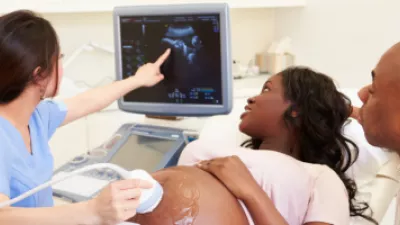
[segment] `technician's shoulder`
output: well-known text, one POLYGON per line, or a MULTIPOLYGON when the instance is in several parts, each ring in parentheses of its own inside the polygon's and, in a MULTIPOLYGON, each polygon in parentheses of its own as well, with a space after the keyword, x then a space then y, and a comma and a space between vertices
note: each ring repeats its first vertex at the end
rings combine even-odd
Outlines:
POLYGON ((62 101, 48 100, 42 100, 37 106, 35 110, 33 115, 34 117, 38 117, 43 120, 45 121, 50 119, 52 113, 56 112, 54 111, 59 111, 64 110, 62 109, 66 107, 62 101))
POLYGON ((42 100, 39 104, 35 110, 31 118, 32 124, 36 127, 32 129, 37 129, 42 131, 45 136, 50 139, 54 133, 57 128, 61 125, 65 118, 67 113, 67 108, 66 104, 62 101, 58 100, 42 100))

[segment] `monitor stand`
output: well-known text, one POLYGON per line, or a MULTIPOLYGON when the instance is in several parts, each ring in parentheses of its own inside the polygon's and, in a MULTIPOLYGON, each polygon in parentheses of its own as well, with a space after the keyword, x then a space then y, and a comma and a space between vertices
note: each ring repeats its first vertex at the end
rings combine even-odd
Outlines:
POLYGON ((146 116, 147 118, 156 119, 166 120, 175 121, 183 120, 183 117, 169 116, 165 116, 151 115, 147 115, 146 113, 146 116))
POLYGON ((175 128, 185 130, 190 130, 200 132, 205 124, 208 117, 190 117, 174 116, 149 114, 145 114, 143 120, 141 120, 141 123, 145 124, 150 125, 175 128))

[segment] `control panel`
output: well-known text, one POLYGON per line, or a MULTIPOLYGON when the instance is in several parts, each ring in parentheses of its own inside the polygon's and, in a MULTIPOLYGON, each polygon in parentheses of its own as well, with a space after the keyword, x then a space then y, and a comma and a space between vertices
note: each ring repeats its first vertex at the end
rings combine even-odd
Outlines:
MULTIPOLYGON (((197 138, 195 133, 173 128, 136 124, 124 124, 107 140, 99 146, 85 154, 78 155, 56 170, 54 176, 64 175, 82 167, 98 163, 112 163, 120 166, 127 170, 142 169, 150 173, 154 172, 160 169, 176 165, 182 151, 187 143, 197 138)), ((73 202, 77 202, 90 199, 97 195, 101 189, 111 182, 122 178, 115 171, 108 169, 97 169, 67 179, 53 186, 53 195, 73 202)))

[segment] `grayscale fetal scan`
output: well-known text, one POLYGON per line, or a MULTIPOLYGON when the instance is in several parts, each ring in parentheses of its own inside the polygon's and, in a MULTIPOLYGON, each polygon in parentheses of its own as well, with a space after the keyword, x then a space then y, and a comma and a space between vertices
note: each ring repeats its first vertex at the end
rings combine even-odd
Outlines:
POLYGON ((194 64, 194 60, 196 56, 198 51, 202 48, 202 42, 199 36, 195 32, 192 26, 169 26, 164 38, 162 38, 162 42, 167 43, 173 48, 179 52, 182 56, 186 58, 188 64, 194 64))
POLYGON ((171 54, 161 67, 161 71, 165 77, 163 81, 151 88, 140 88, 128 94, 124 98, 128 101, 159 102, 172 103, 213 104, 221 104, 222 96, 220 89, 221 85, 221 43, 220 20, 218 15, 181 15, 177 16, 149 16, 121 17, 121 47, 123 67, 123 77, 133 76, 139 67, 148 62, 154 62, 167 48, 171 48, 171 54))

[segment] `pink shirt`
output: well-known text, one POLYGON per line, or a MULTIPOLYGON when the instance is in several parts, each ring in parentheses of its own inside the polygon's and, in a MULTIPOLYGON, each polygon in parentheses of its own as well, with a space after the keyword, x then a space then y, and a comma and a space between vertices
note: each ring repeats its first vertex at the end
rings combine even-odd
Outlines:
MULTIPOLYGON (((302 225, 311 222, 323 222, 328 224, 341 225, 348 225, 350 222, 350 216, 347 192, 343 183, 333 170, 325 166, 305 163, 299 161, 291 157, 278 152, 262 150, 258 151, 239 147, 235 148, 227 148, 220 144, 213 143, 211 144, 202 143, 202 141, 194 141, 188 145, 182 154, 178 164, 181 165, 194 165, 200 161, 220 157, 236 155, 242 160, 260 186, 270 198, 277 209, 290 225, 302 225)), ((251 225, 253 225, 252 219, 248 211, 242 202, 240 202, 245 211, 251 225)))

